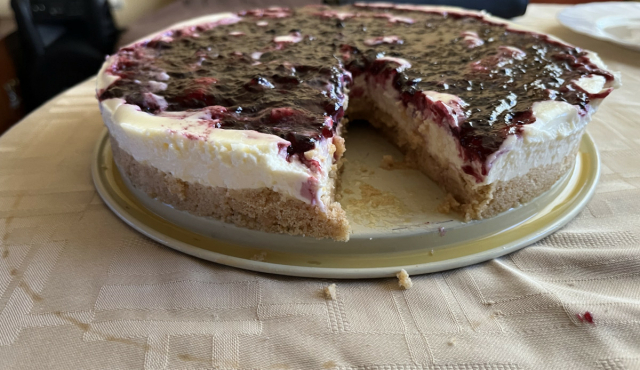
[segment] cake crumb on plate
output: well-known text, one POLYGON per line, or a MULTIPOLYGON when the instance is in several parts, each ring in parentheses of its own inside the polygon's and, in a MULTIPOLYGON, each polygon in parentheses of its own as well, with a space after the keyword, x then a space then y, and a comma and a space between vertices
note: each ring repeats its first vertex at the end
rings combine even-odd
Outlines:
POLYGON ((439 234, 441 237, 445 236, 446 232, 445 228, 443 227, 439 227, 438 230, 439 234))
POLYGON ((406 290, 411 288, 413 284, 409 275, 404 269, 402 269, 395 275, 398 279, 398 283, 401 288, 406 290))
POLYGON ((392 171, 390 170, 412 169, 416 169, 416 165, 412 163, 408 162, 404 159, 401 161, 395 161, 392 155, 383 155, 383 157, 379 167, 385 170, 392 171))
POLYGON ((266 258, 267 254, 266 250, 256 254, 251 257, 251 260, 255 261, 264 262, 266 258))

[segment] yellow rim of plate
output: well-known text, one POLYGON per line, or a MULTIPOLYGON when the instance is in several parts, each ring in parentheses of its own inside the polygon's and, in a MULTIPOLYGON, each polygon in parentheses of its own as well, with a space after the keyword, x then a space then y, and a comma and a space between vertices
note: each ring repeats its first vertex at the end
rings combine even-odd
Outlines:
POLYGON ((164 219, 147 209, 133 196, 124 183, 113 161, 107 130, 98 141, 93 157, 92 172, 95 186, 102 198, 111 210, 133 228, 162 244, 185 253, 214 262, 255 271, 295 276, 334 278, 369 278, 393 276, 402 267, 412 275, 446 270, 478 263, 510 253, 531 244, 560 228, 572 219, 584 208, 594 192, 600 174, 599 155, 592 138, 587 134, 583 136, 575 165, 559 195, 531 217, 498 233, 465 242, 452 244, 434 253, 428 246, 424 249, 383 253, 362 253, 344 254, 267 251, 260 249, 221 241, 186 230, 164 219))

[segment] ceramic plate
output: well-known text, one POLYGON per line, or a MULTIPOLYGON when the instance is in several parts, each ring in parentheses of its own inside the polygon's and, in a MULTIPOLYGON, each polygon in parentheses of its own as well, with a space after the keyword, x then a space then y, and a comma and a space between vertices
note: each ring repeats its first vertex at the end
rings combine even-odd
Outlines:
POLYGON ((549 191, 527 204, 490 219, 465 223, 455 216, 440 214, 434 210, 445 196, 436 185, 418 171, 404 168, 389 170, 381 168, 382 155, 390 155, 400 162, 402 155, 375 131, 365 126, 352 125, 349 129, 347 158, 342 179, 341 202, 354 229, 349 243, 248 230, 208 218, 198 217, 179 211, 140 192, 121 177, 114 163, 106 130, 97 144, 93 159, 92 173, 95 185, 102 198, 115 214, 139 232, 169 247, 203 259, 231 266, 262 272, 295 276, 331 278, 365 278, 390 277, 403 268, 412 275, 446 270, 478 263, 516 251, 559 229, 577 215, 593 194, 599 175, 599 156, 591 138, 587 134, 583 138, 574 168, 549 191))
POLYGON ((579 33, 591 36, 598 39, 609 41, 619 44, 628 48, 640 51, 640 3, 634 2, 603 2, 583 4, 569 7, 558 14, 558 20, 567 27, 579 33))

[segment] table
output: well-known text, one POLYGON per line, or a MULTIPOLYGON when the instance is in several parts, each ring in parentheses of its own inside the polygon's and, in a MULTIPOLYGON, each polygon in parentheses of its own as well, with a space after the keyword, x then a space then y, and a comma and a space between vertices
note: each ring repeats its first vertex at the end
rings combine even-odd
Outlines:
POLYGON ((38 109, 0 138, 0 368, 43 369, 115 368, 120 369, 447 369, 636 369, 640 367, 640 128, 637 121, 640 110, 640 54, 568 31, 554 20, 560 6, 533 5, 519 22, 598 52, 612 69, 622 71, 624 87, 607 100, 589 127, 602 155, 602 176, 593 200, 575 220, 553 235, 517 253, 471 267, 413 278, 413 289, 401 291, 395 279, 336 281, 289 278, 239 270, 188 257, 149 240, 122 223, 102 202, 93 187, 90 172, 91 152, 103 128, 94 95, 93 79, 72 88, 38 109), (325 300, 320 293, 323 287, 337 282, 337 300, 325 300))

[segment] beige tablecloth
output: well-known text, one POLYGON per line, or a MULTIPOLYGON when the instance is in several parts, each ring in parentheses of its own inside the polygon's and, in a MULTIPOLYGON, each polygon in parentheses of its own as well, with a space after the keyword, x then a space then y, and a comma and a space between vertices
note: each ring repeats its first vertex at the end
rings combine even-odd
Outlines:
POLYGON ((103 127, 90 81, 65 92, 22 121, 0 139, 0 368, 51 369, 107 368, 128 369, 445 369, 640 369, 640 111, 640 53, 575 34, 558 24, 554 17, 560 6, 532 6, 520 22, 598 52, 611 68, 622 71, 624 86, 605 102, 589 128, 602 154, 602 176, 595 196, 586 209, 564 229, 534 245, 509 256, 466 268, 413 278, 414 288, 399 291, 396 280, 338 281, 337 301, 325 300, 318 292, 331 281, 280 277, 235 269, 188 257, 149 240, 124 224, 104 205, 91 184, 90 166, 92 149, 103 127), (592 314, 593 324, 579 315, 592 314))

